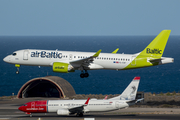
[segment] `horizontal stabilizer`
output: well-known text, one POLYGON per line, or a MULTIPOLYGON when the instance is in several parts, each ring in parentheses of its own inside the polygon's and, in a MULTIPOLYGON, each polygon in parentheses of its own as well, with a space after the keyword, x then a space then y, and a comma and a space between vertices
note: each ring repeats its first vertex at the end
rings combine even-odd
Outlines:
POLYGON ((159 62, 163 59, 151 59, 153 60, 148 60, 151 62, 159 62))
POLYGON ((145 99, 143 98, 135 100, 126 101, 126 103, 138 103, 143 100, 145 99))

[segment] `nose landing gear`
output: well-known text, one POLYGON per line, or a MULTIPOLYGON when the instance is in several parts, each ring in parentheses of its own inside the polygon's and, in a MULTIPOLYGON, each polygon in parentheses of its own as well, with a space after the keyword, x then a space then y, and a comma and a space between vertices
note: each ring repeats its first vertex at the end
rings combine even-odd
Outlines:
POLYGON ((16 74, 19 74, 19 68, 17 68, 16 74))
POLYGON ((15 64, 15 68, 16 66, 17 68, 16 74, 19 74, 19 69, 20 65, 19 64, 15 64))

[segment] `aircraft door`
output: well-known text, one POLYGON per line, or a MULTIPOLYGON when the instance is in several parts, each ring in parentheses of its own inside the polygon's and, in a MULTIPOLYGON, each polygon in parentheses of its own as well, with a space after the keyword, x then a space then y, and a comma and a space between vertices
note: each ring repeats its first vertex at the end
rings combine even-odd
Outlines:
POLYGON ((69 60, 72 60, 72 56, 74 55, 70 54, 69 56, 69 60))
POLYGON ((23 60, 28 60, 28 55, 29 51, 28 50, 24 50, 23 56, 23 60))
POLYGON ((115 107, 118 108, 119 108, 119 102, 117 100, 115 103, 115 107))
POLYGON ((135 61, 136 56, 132 56, 131 61, 131 65, 136 66, 136 59, 135 61))

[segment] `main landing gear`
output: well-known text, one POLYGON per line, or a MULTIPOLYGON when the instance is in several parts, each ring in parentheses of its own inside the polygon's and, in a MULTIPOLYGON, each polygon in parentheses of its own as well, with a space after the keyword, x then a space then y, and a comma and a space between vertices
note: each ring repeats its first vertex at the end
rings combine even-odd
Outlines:
POLYGON ((76 116, 81 117, 83 117, 83 113, 77 113, 76 116))
POLYGON ((88 77, 89 75, 86 69, 84 74, 83 70, 80 75, 81 78, 88 77))

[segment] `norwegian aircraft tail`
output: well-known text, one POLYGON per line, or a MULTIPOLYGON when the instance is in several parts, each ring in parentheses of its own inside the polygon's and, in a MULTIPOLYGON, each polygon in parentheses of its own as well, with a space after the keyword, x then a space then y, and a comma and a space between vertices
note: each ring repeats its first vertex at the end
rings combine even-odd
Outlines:
POLYGON ((137 91, 139 85, 140 79, 140 77, 135 77, 125 90, 124 90, 122 94, 116 97, 109 99, 110 100, 129 100, 127 101, 135 100, 137 91))

